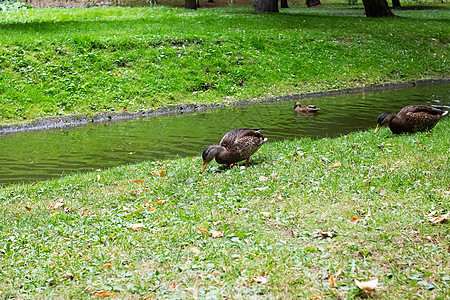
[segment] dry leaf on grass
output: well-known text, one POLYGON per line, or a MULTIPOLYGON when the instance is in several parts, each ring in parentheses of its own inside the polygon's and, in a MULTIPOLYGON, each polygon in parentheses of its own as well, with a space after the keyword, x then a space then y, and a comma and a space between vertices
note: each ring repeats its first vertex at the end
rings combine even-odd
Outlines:
POLYGON ((132 229, 136 231, 137 231, 143 228, 144 226, 144 224, 142 223, 135 223, 137 224, 133 224, 128 227, 132 229))
POLYGON ((352 223, 355 224, 359 221, 359 217, 356 215, 354 215, 352 219, 351 219, 348 221, 352 223))
POLYGON ((193 246, 189 248, 189 251, 194 254, 197 255, 198 255, 202 252, 198 249, 198 247, 193 246))
POLYGON ((362 290, 369 292, 369 295, 372 296, 373 292, 377 287, 378 283, 378 279, 376 279, 369 281, 365 282, 361 282, 356 279, 354 279, 355 285, 362 290))
POLYGON ((310 295, 309 298, 312 299, 322 299, 322 296, 317 294, 312 294, 314 295, 310 295))
POLYGON ((200 232, 205 234, 209 234, 209 231, 205 229, 198 229, 199 232, 200 230, 200 232))
POLYGON ((340 162, 336 162, 331 166, 334 168, 340 167, 341 165, 341 163, 340 162))
POLYGON ((137 183, 141 183, 145 181, 140 179, 134 180, 136 179, 130 179, 130 181, 137 183))
POLYGON ((105 290, 101 291, 96 291, 91 294, 94 296, 96 296, 100 298, 105 298, 112 297, 116 295, 116 293, 107 291, 105 290))
POLYGON ((255 281, 261 284, 266 284, 268 283, 268 279, 264 276, 257 276, 253 278, 255 281))
POLYGON ((271 213, 269 212, 261 212, 261 213, 263 216, 268 218, 271 217, 271 213))
POLYGON ((216 238, 223 237, 223 234, 220 229, 219 229, 215 231, 211 231, 210 233, 213 238, 216 238))
POLYGON ((107 263, 101 267, 103 268, 101 269, 105 269, 113 267, 112 266, 112 264, 111 263, 107 263))
POLYGON ((450 215, 450 211, 445 214, 440 216, 434 217, 429 217, 429 222, 431 222, 433 224, 443 223, 444 221, 448 219, 450 215))

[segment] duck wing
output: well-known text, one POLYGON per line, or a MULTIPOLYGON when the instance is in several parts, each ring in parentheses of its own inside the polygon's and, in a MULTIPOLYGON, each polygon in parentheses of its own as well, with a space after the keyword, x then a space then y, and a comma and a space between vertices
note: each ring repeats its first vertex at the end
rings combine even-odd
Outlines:
POLYGON ((220 145, 228 149, 231 148, 235 147, 236 144, 242 144, 244 140, 251 139, 264 139, 264 138, 260 132, 260 129, 236 129, 226 133, 220 142, 220 145))

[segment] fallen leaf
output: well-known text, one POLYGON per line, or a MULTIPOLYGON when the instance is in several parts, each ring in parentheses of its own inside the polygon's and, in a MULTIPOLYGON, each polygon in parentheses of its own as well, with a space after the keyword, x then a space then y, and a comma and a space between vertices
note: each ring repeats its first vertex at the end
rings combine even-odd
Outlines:
POLYGON ((117 294, 113 292, 109 292, 105 290, 101 291, 96 291, 91 294, 94 296, 98 296, 96 297, 103 298, 112 297, 116 295, 117 294))
POLYGON ((216 226, 222 223, 223 222, 219 220, 219 221, 212 222, 213 225, 216 226))
POLYGON ((309 298, 312 299, 322 299, 322 296, 317 294, 313 294, 315 295, 310 295, 309 298))
POLYGON ((167 201, 165 200, 156 199, 158 200, 156 201, 158 205, 159 204, 163 204, 167 201))
POLYGON ((65 238, 61 239, 61 242, 66 242, 70 241, 70 238, 65 238))
POLYGON ((261 214, 265 217, 270 218, 271 217, 271 213, 269 212, 261 212, 261 214))
POLYGON ((203 233, 208 234, 209 234, 209 231, 205 229, 199 229, 197 230, 203 233))
POLYGON ((157 208, 153 206, 149 208, 148 211, 156 211, 157 209, 157 208))
POLYGON ((260 176, 259 179, 259 181, 265 181, 269 180, 269 178, 264 176, 260 176))
POLYGON ((129 180, 136 183, 141 183, 145 181, 141 179, 135 179, 137 180, 133 179, 131 179, 129 180))
POLYGON ((369 281, 365 282, 361 282, 356 279, 354 279, 356 286, 362 290, 368 291, 371 297, 374 289, 377 287, 378 283, 378 279, 376 279, 369 281))
POLYGON ((194 254, 198 255, 202 252, 198 249, 199 248, 194 246, 189 248, 190 252, 192 252, 194 254))
POLYGON ((450 215, 450 211, 446 213, 446 214, 432 218, 429 218, 429 221, 433 224, 443 223, 444 221, 448 219, 450 215))
POLYGON ((264 186, 266 187, 259 187, 254 189, 254 190, 259 191, 263 191, 269 188, 267 187, 269 186, 264 186))
POLYGON ((253 278, 255 279, 254 280, 259 283, 263 284, 267 284, 268 283, 268 279, 264 276, 257 276, 253 278))
POLYGON ((132 229, 136 231, 137 231, 143 228, 144 226, 144 224, 142 223, 135 223, 137 224, 133 224, 128 227, 132 229))
POLYGON ((31 211, 33 209, 29 208, 31 207, 25 206, 25 208, 27 211, 31 211))
POLYGON ((371 179, 372 178, 368 178, 366 179, 365 179, 361 182, 365 183, 369 182, 371 179))
POLYGON ((57 203, 53 206, 53 208, 51 209, 55 210, 59 208, 64 206, 65 204, 61 202, 57 203))
POLYGON ((336 286, 336 282, 335 277, 334 275, 330 275, 329 280, 330 286, 331 288, 335 288, 336 286))
POLYGON ((210 233, 213 238, 216 238, 223 237, 223 234, 220 229, 219 229, 215 231, 211 231, 210 233))
POLYGON ((112 264, 111 263, 107 263, 101 267, 103 268, 101 269, 105 269, 113 267, 112 266, 112 264))
POLYGON ((74 275, 72 273, 68 272, 66 272, 66 275, 67 279, 72 280, 74 279, 74 275))
POLYGON ((356 215, 355 214, 351 220, 350 218, 350 222, 355 224, 359 221, 359 217, 356 215))
POLYGON ((385 196, 386 196, 386 191, 384 190, 380 190, 380 193, 379 191, 380 195, 385 196))
POLYGON ((340 162, 336 162, 331 166, 334 168, 340 167, 341 165, 341 163, 340 162))
POLYGON ((165 167, 164 169, 162 169, 159 173, 160 177, 161 176, 168 171, 167 170, 165 167))

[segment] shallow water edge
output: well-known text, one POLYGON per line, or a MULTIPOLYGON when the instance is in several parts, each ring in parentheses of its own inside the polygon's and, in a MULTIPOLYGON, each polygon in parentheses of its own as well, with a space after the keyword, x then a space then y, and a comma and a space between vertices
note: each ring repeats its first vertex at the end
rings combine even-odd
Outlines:
POLYGON ((29 123, 25 123, 5 125, 0 125, 0 134, 9 134, 9 133, 52 129, 85 125, 91 123, 106 123, 112 121, 158 116, 188 113, 216 109, 231 106, 244 106, 257 103, 266 103, 282 101, 290 101, 299 99, 337 95, 388 90, 400 88, 441 84, 450 82, 450 78, 444 78, 440 79, 431 79, 400 83, 378 84, 362 87, 354 88, 297 94, 254 100, 248 100, 244 99, 236 102, 217 104, 182 104, 165 106, 155 110, 142 111, 138 112, 100 112, 91 117, 81 114, 54 117, 38 118, 29 123))

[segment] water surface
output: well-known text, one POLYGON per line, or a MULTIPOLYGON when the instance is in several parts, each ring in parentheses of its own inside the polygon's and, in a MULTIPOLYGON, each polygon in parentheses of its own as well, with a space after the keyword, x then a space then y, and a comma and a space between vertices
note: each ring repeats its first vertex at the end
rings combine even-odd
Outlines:
POLYGON ((179 156, 199 156, 207 145, 218 143, 225 132, 238 128, 265 128, 263 132, 271 141, 304 137, 318 138, 335 136, 375 127, 377 115, 385 111, 398 112, 403 106, 413 104, 423 104, 450 108, 450 84, 443 84, 377 92, 340 95, 303 99, 301 104, 313 104, 321 108, 320 112, 314 115, 296 114, 293 110, 294 101, 255 104, 242 107, 233 107, 173 116, 162 116, 104 124, 91 124, 79 127, 43 131, 23 132, 5 135, 0 135, 0 185, 18 182, 26 182, 49 179, 79 171, 89 171, 148 160, 170 159, 179 156))

